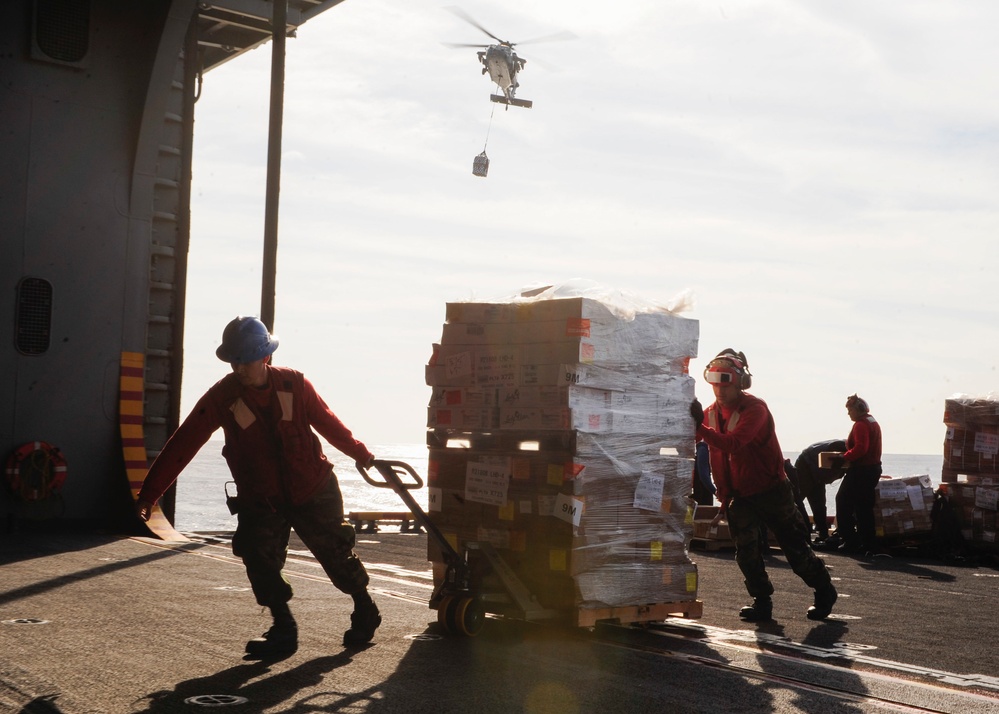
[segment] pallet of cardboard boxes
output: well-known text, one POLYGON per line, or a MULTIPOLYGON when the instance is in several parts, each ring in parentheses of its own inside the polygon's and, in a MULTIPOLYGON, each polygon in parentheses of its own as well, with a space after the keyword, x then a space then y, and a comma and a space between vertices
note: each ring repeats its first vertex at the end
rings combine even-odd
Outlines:
MULTIPOLYGON (((686 366, 697 350, 698 323, 661 309, 631 311, 615 302, 614 296, 563 296, 555 288, 529 298, 515 297, 508 301, 448 303, 442 337, 425 371, 432 392, 428 410, 428 516, 459 554, 471 543, 487 542, 538 601, 573 625, 586 626, 605 619, 632 622, 663 620, 669 613, 699 618, 702 604, 697 600, 697 567, 687 556, 692 530, 691 483, 694 427, 688 409, 695 390, 686 366)), ((438 586, 446 568, 440 548, 431 539, 429 553, 438 586)))
POLYGON ((877 485, 875 495, 875 528, 877 537, 891 541, 930 534, 932 530, 931 516, 935 497, 929 474, 896 478, 882 478, 877 485))
POLYGON ((977 396, 957 394, 945 401, 944 420, 946 429, 941 489, 945 491, 958 512, 962 534, 967 545, 990 551, 999 550, 997 515, 999 501, 999 396, 992 394, 977 396))

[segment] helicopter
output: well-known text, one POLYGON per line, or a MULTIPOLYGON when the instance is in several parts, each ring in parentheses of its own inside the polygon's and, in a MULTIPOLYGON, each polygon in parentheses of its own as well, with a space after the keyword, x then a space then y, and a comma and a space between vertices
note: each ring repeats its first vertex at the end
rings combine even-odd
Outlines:
POLYGON ((576 37, 571 33, 562 32, 544 36, 518 43, 502 40, 458 7, 449 7, 448 10, 495 40, 497 44, 455 43, 444 43, 446 47, 455 48, 477 47, 482 49, 477 54, 479 61, 483 65, 482 74, 487 74, 503 94, 490 94, 491 101, 511 106, 530 108, 534 105, 531 100, 519 99, 515 96, 519 83, 517 79, 518 73, 523 70, 527 60, 518 56, 514 48, 517 44, 568 39, 576 37))

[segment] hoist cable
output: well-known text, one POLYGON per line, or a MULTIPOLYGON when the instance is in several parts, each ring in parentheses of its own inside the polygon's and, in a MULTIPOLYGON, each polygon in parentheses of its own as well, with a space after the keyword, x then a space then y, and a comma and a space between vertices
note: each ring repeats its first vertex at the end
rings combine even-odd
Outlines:
POLYGON ((483 153, 485 153, 487 146, 492 123, 496 107, 495 103, 492 106, 489 123, 487 129, 487 133, 483 149, 483 153))

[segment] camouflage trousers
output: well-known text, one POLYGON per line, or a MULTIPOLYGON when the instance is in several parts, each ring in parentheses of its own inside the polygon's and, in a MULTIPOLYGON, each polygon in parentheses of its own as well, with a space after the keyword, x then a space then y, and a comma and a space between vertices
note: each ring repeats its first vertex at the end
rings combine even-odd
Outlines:
POLYGON ((809 530, 795 502, 790 482, 785 480, 768 491, 753 496, 732 498, 727 510, 728 522, 736 547, 736 560, 745 579, 745 585, 751 597, 760 598, 772 596, 774 589, 765 566, 761 541, 762 528, 764 524, 776 538, 791 568, 809 587, 817 589, 830 586, 831 579, 823 561, 812 551, 809 540, 809 530))
POLYGON ((355 532, 352 526, 345 522, 342 496, 335 476, 331 475, 328 483, 320 493, 302 505, 288 505, 275 509, 266 504, 240 503, 237 528, 232 543, 234 555, 242 559, 257 603, 266 607, 287 603, 293 596, 292 586, 283 573, 292 528, 317 559, 334 585, 344 593, 353 594, 366 589, 370 578, 363 564, 353 551, 355 532))

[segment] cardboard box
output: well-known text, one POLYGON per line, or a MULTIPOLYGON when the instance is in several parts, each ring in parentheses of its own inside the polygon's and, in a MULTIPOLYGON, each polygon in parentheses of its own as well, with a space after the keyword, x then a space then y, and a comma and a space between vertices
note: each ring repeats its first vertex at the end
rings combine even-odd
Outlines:
POLYGON ((820 452, 818 455, 818 465, 820 469, 829 469, 833 468, 832 464, 835 459, 843 456, 843 452, 820 452))
POLYGON ((964 470, 977 474, 999 474, 999 426, 970 424, 966 427, 948 426, 944 444, 944 468, 951 470, 964 470))
POLYGON ((999 426, 999 400, 983 397, 975 397, 963 395, 945 399, 944 424, 956 426, 984 425, 999 426))
POLYGON ((875 495, 875 523, 876 533, 880 536, 892 536, 911 535, 930 532, 932 528, 931 513, 935 497, 929 475, 920 475, 901 478, 882 479, 877 485, 875 495))

